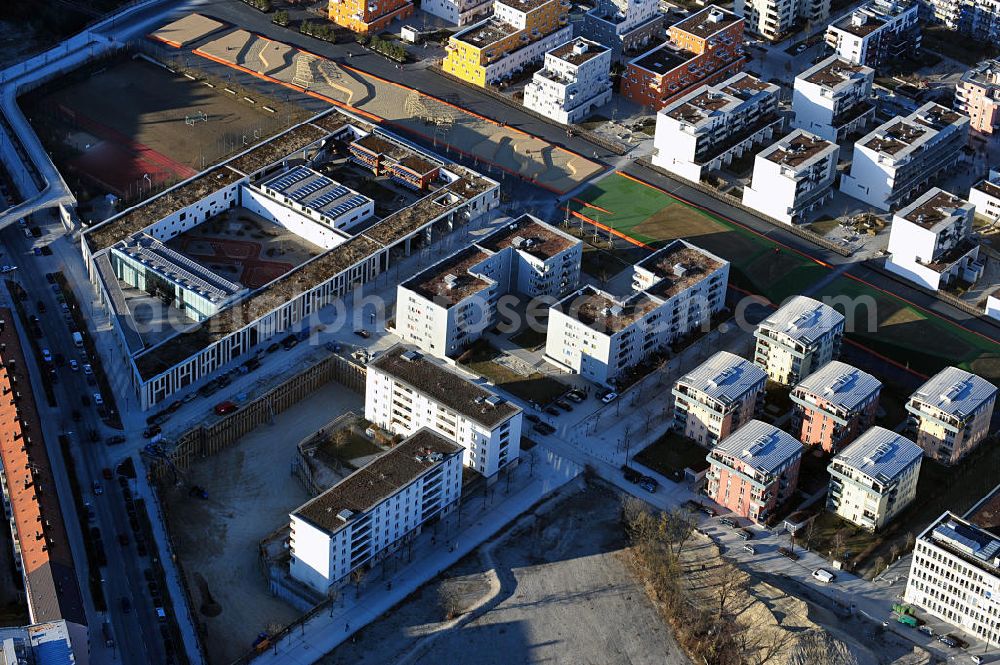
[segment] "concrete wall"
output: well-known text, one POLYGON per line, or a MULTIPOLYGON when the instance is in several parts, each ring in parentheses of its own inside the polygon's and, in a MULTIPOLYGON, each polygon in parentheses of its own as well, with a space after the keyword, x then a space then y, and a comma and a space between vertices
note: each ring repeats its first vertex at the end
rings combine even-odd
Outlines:
POLYGON ((318 246, 328 250, 340 245, 346 241, 348 237, 270 198, 261 192, 244 185, 241 189, 241 202, 243 207, 267 219, 318 246))

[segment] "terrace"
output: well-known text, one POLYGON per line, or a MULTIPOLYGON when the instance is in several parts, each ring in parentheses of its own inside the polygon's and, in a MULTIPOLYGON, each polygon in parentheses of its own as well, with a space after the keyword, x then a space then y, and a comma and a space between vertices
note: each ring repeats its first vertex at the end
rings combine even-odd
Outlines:
POLYGON ((743 20, 732 13, 717 7, 708 7, 671 27, 683 31, 701 38, 707 38, 743 20))
POLYGON ((854 79, 856 74, 862 73, 869 69, 862 65, 857 65, 832 55, 827 62, 819 65, 803 77, 807 82, 827 88, 834 89, 848 83, 854 79))
POLYGON ((928 133, 928 130, 911 123, 902 118, 899 118, 876 130, 871 137, 862 145, 877 152, 893 156, 899 153, 913 144, 928 133))
POLYGON ((937 226, 940 222, 954 218, 962 213, 963 208, 968 208, 970 204, 964 200, 944 190, 938 190, 935 194, 923 201, 918 200, 916 204, 902 210, 897 214, 902 218, 923 228, 930 230, 937 226))
POLYGON ((575 318, 596 331, 606 334, 613 334, 625 329, 662 304, 643 292, 638 292, 623 300, 618 300, 601 291, 589 287, 569 297, 571 315, 575 313, 575 318))
POLYGON ((493 233, 477 244, 482 247, 492 252, 498 252, 508 247, 512 247, 542 260, 550 258, 576 245, 578 241, 570 237, 565 236, 535 221, 523 217, 518 220, 493 233))
POLYGON ((632 60, 630 64, 658 75, 662 76, 682 66, 697 56, 690 52, 679 48, 668 42, 632 60))
POLYGON ((355 141, 354 144, 374 154, 388 157, 397 161, 402 160, 413 153, 399 144, 382 137, 375 134, 367 134, 369 135, 355 141))
POLYGON ((661 279, 645 290, 652 295, 666 300, 682 292, 703 280, 724 265, 721 261, 715 259, 698 250, 683 246, 655 254, 636 266, 650 271, 661 279))
POLYGON ((801 133, 799 133, 789 141, 780 143, 770 152, 765 155, 766 159, 776 163, 794 168, 801 166, 829 149, 833 144, 823 139, 801 133))
POLYGON ((549 55, 562 60, 568 63, 578 66, 610 50, 606 46, 581 38, 577 38, 550 51, 549 55), (576 47, 582 46, 583 50, 576 47))
POLYGON ((467 43, 479 49, 487 48, 521 31, 518 27, 495 18, 490 18, 452 36, 454 40, 467 43))
POLYGON ((402 285, 437 304, 449 308, 469 297, 490 288, 495 282, 471 273, 471 269, 489 258, 489 254, 475 247, 469 247, 435 265, 408 281, 402 285))

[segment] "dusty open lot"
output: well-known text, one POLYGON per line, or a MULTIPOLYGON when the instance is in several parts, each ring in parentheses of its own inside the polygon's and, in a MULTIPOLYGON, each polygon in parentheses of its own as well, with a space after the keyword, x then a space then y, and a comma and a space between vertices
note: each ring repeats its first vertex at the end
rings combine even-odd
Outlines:
POLYGON ((618 518, 619 496, 602 483, 594 483, 580 491, 580 483, 574 483, 521 518, 515 525, 485 545, 361 633, 356 642, 344 644, 321 663, 362 663, 402 665, 409 663, 461 663, 468 665, 534 663, 687 665, 689 661, 679 650, 657 613, 631 575, 620 555, 625 546, 618 518), (451 621, 445 620, 449 613, 457 615, 451 621))
POLYGON ((205 643, 211 663, 228 663, 247 651, 258 633, 268 628, 288 624, 300 615, 292 606, 270 595, 258 558, 258 543, 263 537, 288 522, 288 513, 310 498, 300 481, 290 473, 298 442, 344 411, 362 409, 362 397, 333 382, 292 408, 276 417, 273 425, 264 425, 231 447, 203 461, 185 474, 186 485, 164 491, 169 527, 192 594, 195 614, 209 627, 205 643), (205 615, 207 601, 200 589, 199 576, 220 612, 215 616, 205 615), (210 495, 206 501, 188 496, 187 488, 192 484, 204 486, 210 495))

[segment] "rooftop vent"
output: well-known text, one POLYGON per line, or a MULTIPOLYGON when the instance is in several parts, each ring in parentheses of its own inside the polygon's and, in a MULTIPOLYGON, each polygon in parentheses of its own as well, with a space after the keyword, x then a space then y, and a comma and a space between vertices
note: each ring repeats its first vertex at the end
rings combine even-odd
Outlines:
POLYGON ((852 14, 851 21, 852 26, 858 27, 862 26, 866 24, 868 20, 868 15, 864 13, 860 12, 856 12, 852 14))
POLYGON ((491 395, 486 397, 484 401, 488 405, 492 407, 496 407, 500 405, 504 400, 500 396, 496 395, 491 395))
POLYGON ((677 277, 683 277, 687 274, 688 270, 683 264, 677 263, 672 267, 673 274, 677 277))
POLYGON ((355 514, 349 509, 343 509, 337 513, 337 518, 343 522, 347 522, 355 514))
POLYGON ((402 353, 400 357, 405 361, 412 362, 418 360, 422 357, 421 354, 414 350, 407 350, 402 353))
POLYGON ((453 274, 448 273, 444 278, 443 281, 446 288, 450 290, 455 288, 458 283, 458 278, 453 274))
POLYGON ((580 41, 573 45, 572 52, 575 55, 581 55, 585 54, 588 50, 588 45, 584 42, 580 41))
POLYGON ((717 8, 713 8, 708 15, 707 21, 711 23, 719 23, 723 20, 724 16, 723 12, 717 8))

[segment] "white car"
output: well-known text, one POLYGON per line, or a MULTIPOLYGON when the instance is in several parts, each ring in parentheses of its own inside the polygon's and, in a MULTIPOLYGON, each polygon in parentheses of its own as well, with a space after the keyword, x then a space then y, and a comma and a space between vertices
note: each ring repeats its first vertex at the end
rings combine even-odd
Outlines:
POLYGON ((3 265, 0 269, 0 273, 8 273, 17 270, 17 266, 11 265, 3 265))
POLYGON ((50 363, 54 360, 48 348, 43 348, 42 353, 43 361, 46 363, 50 363))
POLYGON ((83 370, 84 374, 89 376, 93 374, 92 366, 88 363, 84 363, 82 367, 83 367, 83 370))
POLYGON ((79 364, 77 360, 73 359, 72 358, 69 362, 69 366, 71 370, 75 372, 79 370, 79 364))
POLYGON ((618 393, 611 391, 602 396, 601 400, 604 404, 608 404, 618 398, 618 393))
POLYGON ((823 583, 829 583, 833 582, 837 578, 834 574, 824 569, 820 568, 813 571, 812 573, 812 577, 823 583))
POLYGON ((100 393, 94 393, 93 396, 93 401, 95 405, 99 407, 103 405, 103 399, 100 393))

